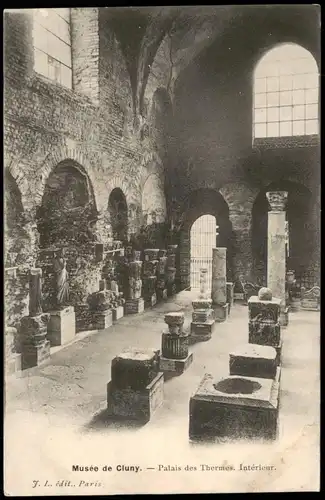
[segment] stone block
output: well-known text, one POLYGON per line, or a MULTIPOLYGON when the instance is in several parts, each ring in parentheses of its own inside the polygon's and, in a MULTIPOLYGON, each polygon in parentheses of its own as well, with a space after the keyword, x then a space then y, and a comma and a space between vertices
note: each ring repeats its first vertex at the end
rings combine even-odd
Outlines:
POLYGON ((108 310, 101 312, 92 314, 92 321, 93 329, 100 330, 108 328, 113 325, 113 315, 112 310, 108 309, 108 310))
POLYGON ((281 328, 279 323, 275 324, 269 321, 262 321, 254 320, 249 322, 249 343, 276 347, 279 345, 281 336, 281 328))
POLYGON ((164 396, 164 373, 160 371, 147 387, 140 390, 124 389, 117 389, 110 381, 107 386, 107 411, 108 415, 120 418, 123 418, 148 422, 158 408, 163 404, 164 396))
POLYGON ((215 327, 215 321, 211 320, 204 323, 191 322, 190 331, 190 340, 189 338, 190 343, 201 341, 205 341, 210 339, 212 335, 212 333, 215 327))
POLYGON ((214 320, 215 318, 213 309, 205 309, 199 310, 201 309, 196 309, 192 314, 192 321, 195 323, 203 323, 207 321, 214 320))
POLYGON ((215 321, 220 322, 227 320, 228 316, 229 309, 229 305, 227 303, 224 305, 214 305, 214 313, 215 321))
POLYGON ((131 348, 125 350, 113 359, 111 365, 111 380, 114 387, 121 389, 130 389, 135 390, 142 389, 149 385, 156 376, 159 369, 159 349, 141 349, 131 348))
POLYGON ((59 346, 67 343, 73 340, 75 336, 76 332, 76 325, 74 307, 70 306, 61 310, 55 311, 50 311, 50 317, 48 325, 48 332, 47 337, 50 342, 51 346, 59 346))
POLYGON ((79 304, 75 306, 76 328, 76 332, 86 331, 89 330, 92 324, 92 314, 87 304, 79 304))
POLYGON ((113 320, 114 322, 119 320, 120 319, 124 316, 124 308, 123 306, 119 306, 115 308, 112 311, 113 316, 113 320))
POLYGON ((189 413, 189 438, 193 439, 207 437, 232 438, 256 438, 273 439, 277 438, 279 397, 279 373, 274 379, 238 376, 229 376, 215 380, 211 374, 205 374, 196 393, 190 398, 189 413))
POLYGON ((248 344, 237 349, 229 353, 229 371, 230 375, 241 375, 250 377, 265 378, 275 378, 277 369, 277 350, 273 347, 254 344, 248 344))
POLYGON ((268 320, 274 322, 272 323, 277 323, 280 315, 280 310, 281 300, 276 298, 272 298, 271 300, 261 300, 256 296, 251 296, 248 300, 249 319, 252 320, 259 316, 263 320, 268 320))
POLYGON ((193 353, 188 353, 187 357, 184 359, 172 359, 161 356, 160 359, 159 367, 160 371, 165 372, 180 374, 182 373, 189 367, 193 360, 193 353))
POLYGON ((125 303, 125 313, 126 315, 131 314, 136 314, 144 312, 144 299, 142 298, 138 298, 134 299, 127 299, 125 303))
POLYGON ((24 370, 35 366, 39 366, 43 363, 50 358, 50 341, 46 341, 41 345, 36 346, 31 344, 24 344, 22 347, 22 369, 24 370))

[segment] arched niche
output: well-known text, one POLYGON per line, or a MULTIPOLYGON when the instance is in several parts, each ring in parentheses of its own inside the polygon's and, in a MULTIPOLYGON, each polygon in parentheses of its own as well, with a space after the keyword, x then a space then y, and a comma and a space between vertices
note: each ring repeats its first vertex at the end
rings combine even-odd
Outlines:
POLYGON ((219 247, 227 247, 227 279, 231 281, 233 273, 233 235, 232 226, 229 217, 229 208, 226 202, 220 193, 216 190, 203 188, 192 192, 186 201, 183 206, 183 222, 179 232, 179 248, 181 276, 181 289, 190 288, 190 262, 191 258, 190 251, 190 233, 193 223, 200 217, 204 215, 211 215, 215 217, 217 225, 219 226, 216 244, 219 247))
POLYGON ((123 242, 127 241, 128 235, 128 208, 126 198, 123 192, 120 188, 114 188, 111 192, 109 198, 108 204, 108 208, 110 216, 110 221, 112 229, 113 237, 116 240, 123 241, 123 242))
POLYGON ((38 210, 37 217, 40 236, 40 248, 57 247, 73 247, 77 248, 80 245, 84 245, 95 239, 94 232, 94 226, 97 219, 97 212, 94 195, 91 183, 83 167, 73 161, 67 160, 58 164, 50 174, 46 182, 41 205, 38 210))
POLYGON ((287 269, 295 270, 297 277, 303 276, 308 270, 312 264, 311 259, 313 252, 313 230, 310 219, 310 215, 312 211, 312 199, 311 192, 304 186, 300 184, 286 180, 282 180, 271 184, 259 192, 252 207, 252 239, 253 269, 254 275, 257 281, 266 285, 267 275, 267 245, 268 215, 269 207, 266 195, 267 191, 288 191, 288 196, 286 206, 286 220, 288 221, 289 235, 289 253, 287 257, 286 264, 287 269))
POLYGON ((148 225, 156 223, 161 223, 165 222, 167 214, 166 200, 164 190, 164 186, 162 181, 157 174, 150 174, 146 180, 143 187, 142 198, 142 211, 145 225, 148 225))

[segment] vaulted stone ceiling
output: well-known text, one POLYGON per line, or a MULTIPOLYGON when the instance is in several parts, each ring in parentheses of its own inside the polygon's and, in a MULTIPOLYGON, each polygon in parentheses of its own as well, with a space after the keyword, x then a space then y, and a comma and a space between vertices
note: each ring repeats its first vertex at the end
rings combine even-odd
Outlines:
POLYGON ((280 5, 256 6, 242 6, 238 6, 178 7, 137 7, 105 9, 107 22, 109 22, 120 44, 129 71, 133 94, 135 110, 141 110, 146 85, 154 61, 164 40, 168 36, 170 40, 170 60, 166 63, 172 63, 171 84, 168 90, 172 92, 178 77, 193 60, 219 37, 225 36, 231 38, 241 33, 245 35, 243 43, 250 44, 249 29, 254 30, 254 23, 265 23, 266 32, 271 27, 272 23, 279 24, 293 36, 298 32, 307 34, 306 46, 312 51, 319 41, 311 39, 315 33, 315 16, 319 15, 317 9, 308 11, 302 6, 280 5))

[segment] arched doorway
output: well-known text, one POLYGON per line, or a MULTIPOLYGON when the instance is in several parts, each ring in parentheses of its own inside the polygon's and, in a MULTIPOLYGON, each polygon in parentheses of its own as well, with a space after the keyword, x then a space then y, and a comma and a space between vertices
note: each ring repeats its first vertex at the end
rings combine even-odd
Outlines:
POLYGON ((198 289, 200 285, 199 279, 200 277, 200 269, 205 267, 208 271, 207 276, 207 283, 208 289, 211 289, 212 277, 212 248, 216 247, 216 226, 217 224, 215 216, 207 214, 196 219, 191 228, 190 235, 190 254, 191 258, 190 265, 190 283, 191 289, 198 289))
POLYGON ((310 217, 312 201, 311 193, 307 188, 300 184, 288 181, 273 183, 259 193, 254 203, 252 211, 252 243, 254 274, 257 281, 262 284, 266 284, 267 268, 267 236, 268 214, 268 203, 266 197, 266 192, 271 191, 287 191, 288 195, 286 207, 286 216, 288 231, 288 238, 286 264, 286 268, 294 270, 296 274, 297 279, 308 286, 309 282, 313 287, 314 278, 310 276, 312 264, 311 259, 313 252, 313 232, 310 217))
POLYGON ((120 188, 114 188, 110 194, 109 198, 108 205, 110 216, 113 235, 113 239, 125 242, 127 241, 128 233, 128 209, 126 200, 125 196, 123 192, 120 188))
POLYGON ((232 225, 229 219, 229 208, 221 193, 213 189, 207 189, 203 188, 192 192, 183 205, 180 215, 183 221, 179 233, 180 282, 181 289, 187 289, 191 287, 191 229, 196 220, 202 216, 209 215, 214 217, 219 227, 218 231, 217 242, 216 239, 213 246, 223 247, 227 247, 227 278, 231 281, 233 272, 233 252, 234 254, 232 225))

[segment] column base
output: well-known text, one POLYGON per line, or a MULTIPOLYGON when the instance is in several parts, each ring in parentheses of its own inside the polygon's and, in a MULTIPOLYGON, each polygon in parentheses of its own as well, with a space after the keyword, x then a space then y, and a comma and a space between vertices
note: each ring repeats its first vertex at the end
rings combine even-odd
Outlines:
POLYGON ((213 305, 214 312, 215 316, 215 321, 218 322, 222 322, 227 320, 229 312, 229 304, 227 303, 224 305, 213 305))
POLYGON ((163 372, 172 372, 178 374, 182 374, 191 364, 193 360, 193 353, 189 353, 187 357, 186 358, 181 360, 177 359, 173 359, 167 358, 161 356, 160 359, 159 369, 163 372))
POLYGON ((102 313, 93 313, 92 316, 92 321, 93 329, 98 330, 100 330, 108 328, 112 326, 113 322, 113 314, 111 310, 109 308, 109 310, 101 312, 102 313))
POLYGON ((124 316, 124 307, 122 306, 118 306, 118 307, 113 309, 112 311, 113 319, 114 322, 119 320, 120 319, 124 316))
POLYGON ((145 388, 141 390, 121 389, 115 389, 111 381, 107 385, 107 414, 110 416, 148 422, 156 410, 163 404, 164 394, 164 376, 163 372, 159 372, 152 382, 145 388))
POLYGON ((139 298, 135 299, 127 299, 125 303, 125 313, 126 315, 131 314, 135 314, 144 312, 144 302, 143 298, 139 298))
POLYGON ((39 346, 35 346, 27 344, 22 346, 22 370, 34 367, 35 366, 39 366, 43 363, 50 358, 50 342, 45 340, 45 343, 39 346))
POLYGON ((22 370, 22 354, 17 353, 13 353, 6 359, 5 364, 5 369, 6 376, 9 376, 22 370))
POLYGON ((74 307, 70 306, 61 310, 55 311, 50 311, 50 317, 48 325, 48 329, 47 338, 50 342, 51 346, 59 346, 67 343, 73 340, 75 336, 76 332, 76 325, 74 307))

